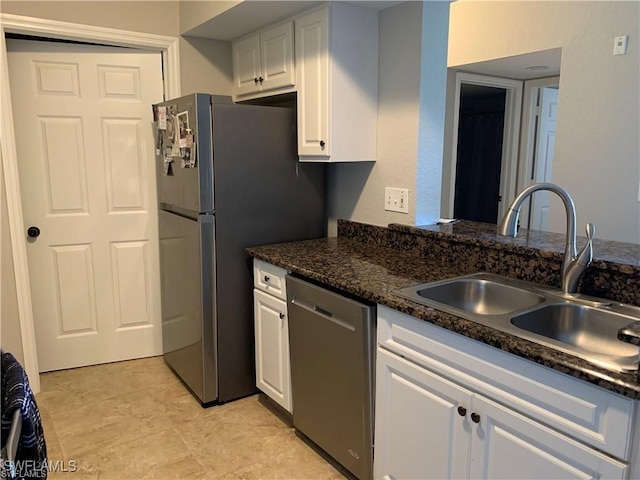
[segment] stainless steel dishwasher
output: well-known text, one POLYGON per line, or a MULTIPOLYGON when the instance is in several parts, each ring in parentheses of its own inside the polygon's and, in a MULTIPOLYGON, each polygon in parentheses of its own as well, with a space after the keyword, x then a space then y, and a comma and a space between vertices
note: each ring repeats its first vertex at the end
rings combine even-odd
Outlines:
POLYGON ((294 427, 315 443, 353 475, 362 480, 372 479, 373 457, 374 381, 375 349, 375 305, 352 299, 295 277, 287 276, 286 280, 288 304, 292 394, 294 427))

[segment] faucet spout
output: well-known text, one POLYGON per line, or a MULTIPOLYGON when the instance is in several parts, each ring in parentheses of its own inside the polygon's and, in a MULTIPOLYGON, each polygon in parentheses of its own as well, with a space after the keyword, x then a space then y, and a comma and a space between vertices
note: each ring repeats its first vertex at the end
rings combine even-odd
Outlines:
POLYGON ((590 264, 593 257, 593 237, 596 229, 592 223, 587 223, 586 227, 587 243, 577 255, 570 263, 564 272, 562 283, 562 288, 564 292, 575 292, 577 288, 577 284, 581 275, 590 264))
POLYGON ((576 249, 576 215, 574 202, 568 192, 560 186, 550 183, 537 183, 531 185, 518 194, 511 204, 498 229, 498 234, 506 236, 516 237, 518 220, 522 205, 527 198, 535 192, 541 190, 546 190, 557 194, 563 202, 566 214, 566 238, 565 251, 562 269, 562 288, 565 293, 575 293, 579 276, 590 263, 592 258, 592 240, 594 229, 593 224, 588 224, 587 229, 588 243, 578 256, 576 249), (580 269, 576 265, 581 265, 580 269))

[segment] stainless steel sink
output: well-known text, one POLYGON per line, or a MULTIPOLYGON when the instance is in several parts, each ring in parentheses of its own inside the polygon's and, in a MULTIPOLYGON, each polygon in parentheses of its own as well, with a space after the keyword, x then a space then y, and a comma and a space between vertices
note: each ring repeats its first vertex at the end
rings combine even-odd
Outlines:
POLYGON ((499 315, 515 311, 541 303, 545 300, 543 296, 533 291, 516 287, 502 281, 498 282, 491 278, 477 277, 467 277, 449 280, 437 283, 415 290, 415 294, 426 299, 479 315, 499 315))
POLYGON ((637 370, 639 350, 637 346, 618 340, 617 332, 639 318, 634 318, 623 314, 600 308, 594 308, 589 306, 571 303, 562 304, 549 304, 533 310, 512 316, 509 322, 516 327, 531 333, 546 338, 542 342, 552 347, 557 346, 548 342, 558 342, 561 349, 598 363, 607 362, 614 362, 623 370, 637 370))
POLYGON ((396 291, 399 295, 431 307, 581 358, 607 369, 622 372, 638 371, 640 347, 620 341, 617 335, 619 330, 640 319, 640 308, 580 295, 572 296, 564 295, 558 290, 493 274, 479 273, 406 288, 396 291))

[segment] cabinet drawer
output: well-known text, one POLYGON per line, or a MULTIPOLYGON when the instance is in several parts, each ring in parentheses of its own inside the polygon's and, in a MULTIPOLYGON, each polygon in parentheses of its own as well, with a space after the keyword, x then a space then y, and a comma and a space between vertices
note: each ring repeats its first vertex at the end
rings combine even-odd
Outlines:
POLYGON ((378 342, 380 346, 478 392, 529 417, 583 442, 626 461, 630 458, 634 410, 633 400, 460 335, 385 307, 378 306, 378 342))
POLYGON ((255 288, 259 289, 285 301, 286 301, 286 285, 285 278, 288 270, 273 265, 257 259, 254 259, 254 264, 253 268, 254 272, 254 284, 255 288))

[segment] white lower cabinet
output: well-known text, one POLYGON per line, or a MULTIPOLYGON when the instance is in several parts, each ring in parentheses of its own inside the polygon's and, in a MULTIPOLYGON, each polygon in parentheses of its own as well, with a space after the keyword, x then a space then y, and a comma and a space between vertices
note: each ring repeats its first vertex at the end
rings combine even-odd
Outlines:
MULTIPOLYGON (((444 369, 441 376, 435 361, 430 365, 422 365, 411 359, 409 343, 395 353, 382 345, 377 348, 375 441, 374 475, 376 479, 394 480, 409 479, 534 479, 592 479, 599 478, 628 479, 629 464, 604 453, 511 408, 503 402, 503 394, 486 383, 487 391, 495 390, 495 398, 488 398, 484 390, 471 383, 456 381, 451 369, 444 369)), ((390 338, 409 338, 406 319, 421 322, 396 312, 404 322, 400 325, 383 318, 378 324, 379 345, 390 344, 390 338)), ((611 394, 613 401, 599 408, 600 420, 614 419, 613 415, 606 416, 608 410, 619 396, 611 394)), ((442 365, 453 366, 456 361, 435 355, 442 365)), ((389 318, 388 309, 378 306, 379 313, 389 318)), ((486 375, 486 371, 476 373, 476 381, 486 375)), ((626 418, 627 426, 634 422, 630 413, 626 418)), ((624 436, 629 433, 627 428, 617 433, 624 436)), ((584 398, 584 406, 593 400, 584 398)))
POLYGON ((468 476, 469 450, 470 439, 468 426, 459 415, 457 409, 471 404, 472 392, 463 388, 382 349, 377 349, 374 477, 381 479, 435 479, 464 478, 468 476))
POLYGON ((620 479, 627 478, 628 464, 605 455, 541 424, 517 413, 508 408, 479 395, 475 395, 473 401, 473 414, 477 415, 478 423, 471 426, 471 447, 470 478, 499 479, 593 479, 597 478, 620 479))
POLYGON ((264 393, 290 413, 292 412, 292 402, 290 372, 290 361, 287 306, 285 299, 279 298, 282 294, 286 300, 285 279, 286 270, 255 260, 254 265, 254 314, 256 369, 256 386, 264 393), (276 289, 268 290, 278 296, 266 293, 258 288, 272 288, 276 289), (266 282, 267 286, 261 287, 266 282))

